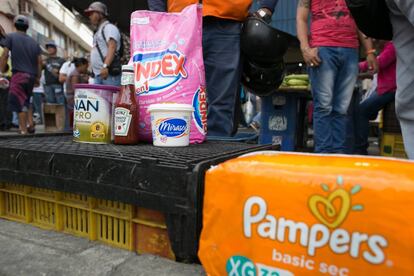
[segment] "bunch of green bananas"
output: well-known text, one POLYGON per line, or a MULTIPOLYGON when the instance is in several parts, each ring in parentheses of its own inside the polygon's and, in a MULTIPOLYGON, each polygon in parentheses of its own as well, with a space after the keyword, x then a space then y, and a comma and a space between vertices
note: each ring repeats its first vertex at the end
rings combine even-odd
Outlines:
POLYGON ((306 74, 292 74, 285 77, 281 86, 283 88, 289 88, 304 89, 308 89, 309 83, 309 76, 306 74))

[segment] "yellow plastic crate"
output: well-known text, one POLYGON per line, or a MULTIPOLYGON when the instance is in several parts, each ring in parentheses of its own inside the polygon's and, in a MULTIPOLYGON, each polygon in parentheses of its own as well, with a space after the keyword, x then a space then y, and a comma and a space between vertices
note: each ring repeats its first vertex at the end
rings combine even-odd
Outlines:
POLYGON ((65 206, 61 206, 62 214, 62 231, 73 234, 79 236, 87 238, 89 237, 89 211, 81 209, 75 207, 65 206))
POLYGON ((55 196, 55 192, 51 190, 42 188, 30 188, 30 186, 28 190, 27 188, 26 190, 31 197, 35 197, 40 198, 49 199, 53 200, 55 196))
POLYGON ((35 198, 31 198, 33 199, 30 199, 31 205, 31 222, 36 225, 46 229, 55 230, 56 228, 56 204, 53 202, 35 198))
POLYGON ((163 213, 158 211, 150 210, 143 208, 136 208, 135 216, 133 220, 134 226, 135 248, 139 254, 146 253, 153 254, 167 258, 175 261, 175 256, 172 250, 171 245, 168 234, 167 227, 165 223, 165 217, 163 213))
POLYGON ((24 193, 25 191, 25 187, 27 186, 17 184, 7 183, 2 183, 0 186, 0 190, 13 192, 17 192, 24 193))
POLYGON ((63 193, 59 193, 61 203, 62 202, 63 202, 71 204, 78 204, 84 206, 88 206, 88 196, 84 195, 75 194, 71 193, 65 193, 61 192, 63 193))
POLYGON ((381 156, 404 158, 406 159, 407 157, 404 147, 403 139, 401 134, 389 133, 383 133, 381 140, 381 156))
POLYGON ((102 213, 106 213, 110 215, 115 215, 124 217, 128 218, 133 215, 132 214, 132 205, 131 205, 124 203, 113 201, 100 199, 96 199, 96 204, 94 209, 98 212, 102 213))
POLYGON ((96 236, 97 240, 101 241, 113 246, 129 250, 133 250, 132 235, 132 225, 131 221, 110 216, 101 214, 95 214, 96 222, 96 236))
POLYGON ((90 205, 91 231, 89 237, 92 240, 98 240, 115 247, 121 248, 129 250, 133 250, 132 224, 133 206, 128 204, 107 200, 91 198, 89 203, 90 205))
POLYGON ((124 203, 107 200, 97 199, 83 195, 59 192, 46 189, 7 183, 0 183, 0 218, 4 218, 27 223, 43 228, 67 233, 86 238, 100 241, 112 246, 142 253, 154 254, 172 259, 175 259, 169 239, 164 215, 160 212, 135 207, 124 203))
POLYGON ((0 216, 6 218, 23 222, 26 222, 26 200, 24 196, 22 195, 6 192, 0 192, 0 216))

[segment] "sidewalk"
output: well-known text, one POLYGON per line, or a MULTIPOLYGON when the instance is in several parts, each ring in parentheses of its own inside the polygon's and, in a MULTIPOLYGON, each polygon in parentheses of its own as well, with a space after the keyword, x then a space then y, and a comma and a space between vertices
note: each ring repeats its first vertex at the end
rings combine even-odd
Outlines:
MULTIPOLYGON (((0 131, 0 136, 9 136, 18 135, 18 129, 16 128, 14 129, 13 129, 5 131, 0 131)), ((45 130, 44 125, 36 125, 35 128, 37 134, 44 133, 45 133, 45 130)))
POLYGON ((22 275, 26 276, 47 275, 85 275, 89 276, 100 275, 126 275, 142 275, 191 276, 206 275, 200 265, 178 263, 162 258, 150 255, 139 255, 135 253, 110 247, 100 243, 52 231, 47 231, 28 225, 0 219, 0 276, 15 276, 22 275))

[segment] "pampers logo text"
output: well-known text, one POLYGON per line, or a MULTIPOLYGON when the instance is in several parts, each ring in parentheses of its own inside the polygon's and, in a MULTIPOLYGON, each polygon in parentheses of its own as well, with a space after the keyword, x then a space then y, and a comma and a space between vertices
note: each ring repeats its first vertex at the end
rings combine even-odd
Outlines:
POLYGON ((250 238, 254 230, 260 238, 275 240, 282 243, 287 242, 294 244, 298 243, 307 249, 308 256, 315 256, 319 248, 328 247, 334 254, 348 254, 353 258, 363 258, 366 262, 377 265, 385 262, 385 255, 384 250, 388 245, 388 241, 382 236, 376 234, 372 235, 356 231, 351 233, 344 229, 338 228, 345 220, 351 210, 356 211, 363 211, 363 205, 357 205, 351 206, 351 196, 361 191, 360 185, 354 186, 350 191, 344 190, 342 177, 338 177, 337 184, 337 188, 331 191, 327 184, 322 184, 322 189, 329 194, 325 196, 317 194, 309 196, 308 206, 313 216, 320 222, 312 225, 282 217, 277 217, 267 213, 267 203, 262 197, 256 196, 251 197, 244 203, 243 224, 243 229, 245 237, 250 238))
POLYGON ((143 94, 147 95, 156 94, 174 86, 179 80, 188 76, 187 72, 184 66, 186 59, 184 55, 178 51, 165 50, 160 52, 135 53, 133 58, 135 73, 135 86, 137 94, 143 94))

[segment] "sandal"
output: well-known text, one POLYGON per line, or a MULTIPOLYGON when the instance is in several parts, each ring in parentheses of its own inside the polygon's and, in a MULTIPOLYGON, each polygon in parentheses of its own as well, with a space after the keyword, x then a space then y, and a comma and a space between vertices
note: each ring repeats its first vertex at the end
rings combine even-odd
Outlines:
POLYGON ((35 132, 35 126, 33 125, 34 126, 30 126, 27 128, 27 132, 30 134, 34 134, 35 132))

